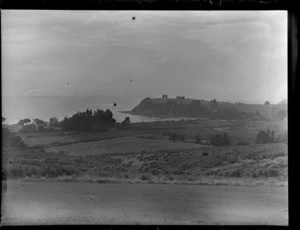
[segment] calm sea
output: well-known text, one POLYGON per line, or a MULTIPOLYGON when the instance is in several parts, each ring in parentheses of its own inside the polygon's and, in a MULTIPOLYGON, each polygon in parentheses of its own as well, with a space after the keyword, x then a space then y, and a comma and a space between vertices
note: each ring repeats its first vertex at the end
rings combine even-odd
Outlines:
POLYGON ((104 110, 109 109, 113 112, 113 116, 118 122, 123 121, 125 117, 129 116, 132 122, 149 122, 153 121, 174 120, 179 120, 184 118, 170 118, 148 117, 141 116, 135 115, 131 115, 122 113, 119 111, 128 111, 130 110, 139 103, 139 101, 127 103, 118 103, 115 107, 113 102, 109 104, 107 100, 101 100, 101 98, 95 97, 92 98, 78 97, 28 97, 26 98, 2 98, 2 117, 5 117, 6 119, 5 123, 10 124, 15 124, 21 119, 27 118, 32 119, 38 118, 47 121, 52 117, 56 117, 60 120, 64 118, 65 116, 69 117, 78 111, 84 111, 87 109, 91 109, 93 110, 100 109, 104 110))

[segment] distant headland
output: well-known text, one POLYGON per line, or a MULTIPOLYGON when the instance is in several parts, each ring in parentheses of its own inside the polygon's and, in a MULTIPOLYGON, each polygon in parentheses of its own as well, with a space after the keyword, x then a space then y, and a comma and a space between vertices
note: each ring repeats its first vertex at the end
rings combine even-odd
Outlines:
POLYGON ((213 119, 264 119, 281 120, 287 118, 287 103, 271 104, 268 100, 263 104, 248 104, 240 103, 220 102, 215 99, 210 101, 186 98, 183 96, 178 96, 174 98, 169 98, 168 95, 162 95, 162 98, 151 98, 149 97, 145 98, 136 106, 130 111, 124 111, 122 112, 134 115, 167 117, 199 117, 213 119))

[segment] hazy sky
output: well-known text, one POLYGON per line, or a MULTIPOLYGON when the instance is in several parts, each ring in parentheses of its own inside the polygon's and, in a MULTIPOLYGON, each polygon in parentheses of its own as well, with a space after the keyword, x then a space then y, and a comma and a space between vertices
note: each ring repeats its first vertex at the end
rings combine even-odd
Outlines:
POLYGON ((192 98, 205 99, 215 98, 220 101, 241 101, 253 103, 262 103, 266 100, 276 103, 287 97, 287 11, 217 11, 213 12, 201 11, 159 11, 15 11, 2 11, 2 88, 3 96, 66 95, 114 95, 124 97, 155 97, 164 94, 171 96, 181 95, 192 98))

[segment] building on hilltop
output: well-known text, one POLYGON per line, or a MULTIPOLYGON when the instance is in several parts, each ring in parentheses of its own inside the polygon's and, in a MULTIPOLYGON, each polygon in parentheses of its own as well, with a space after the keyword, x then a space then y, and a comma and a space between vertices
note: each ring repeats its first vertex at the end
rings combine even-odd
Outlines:
POLYGON ((166 95, 164 95, 163 94, 162 99, 168 99, 167 93, 166 95))

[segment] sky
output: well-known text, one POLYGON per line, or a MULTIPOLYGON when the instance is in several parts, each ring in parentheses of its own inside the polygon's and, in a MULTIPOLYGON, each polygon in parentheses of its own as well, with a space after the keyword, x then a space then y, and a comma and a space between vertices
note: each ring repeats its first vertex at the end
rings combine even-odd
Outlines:
POLYGON ((109 95, 120 97, 161 97, 162 93, 174 97, 178 95, 198 99, 238 102, 253 103, 264 103, 267 99, 273 104, 287 98, 287 11, 281 11, 87 11, 31 11, 3 10, 2 15, 2 97, 44 96, 86 96, 109 95))

